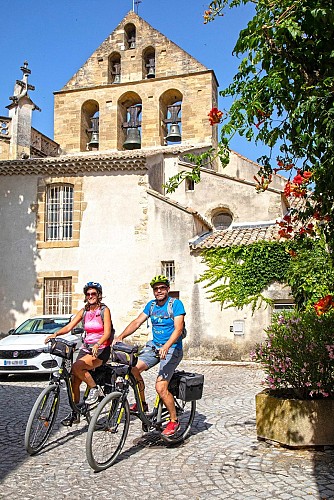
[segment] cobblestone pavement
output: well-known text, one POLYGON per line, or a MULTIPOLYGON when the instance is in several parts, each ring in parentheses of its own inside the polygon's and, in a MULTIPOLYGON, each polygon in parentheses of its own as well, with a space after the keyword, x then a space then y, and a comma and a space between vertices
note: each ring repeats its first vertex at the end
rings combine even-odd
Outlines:
MULTIPOLYGON (((256 437, 254 396, 261 389, 262 372, 255 366, 224 365, 192 363, 183 361, 182 368, 205 374, 205 390, 203 399, 199 401, 192 434, 186 442, 177 447, 168 447, 158 439, 142 434, 139 420, 131 423, 129 434, 122 453, 115 465, 103 472, 95 473, 90 469, 85 456, 85 442, 87 426, 85 421, 69 429, 61 426, 58 421, 69 411, 64 390, 55 430, 43 451, 32 458, 26 454, 23 444, 24 431, 31 408, 38 394, 47 384, 47 380, 35 377, 16 377, 0 382, 0 499, 7 499, 97 499, 129 499, 134 497, 165 500, 172 499, 264 499, 334 499, 334 450, 330 448, 321 451, 289 450, 258 441, 256 437)), ((145 377, 148 386, 149 400, 153 400, 153 389, 148 372, 145 377)))

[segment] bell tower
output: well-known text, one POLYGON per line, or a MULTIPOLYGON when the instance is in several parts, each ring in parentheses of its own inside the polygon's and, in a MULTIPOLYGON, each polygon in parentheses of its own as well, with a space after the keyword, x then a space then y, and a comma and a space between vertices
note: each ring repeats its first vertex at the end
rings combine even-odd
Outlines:
POLYGON ((214 73, 151 26, 132 10, 60 91, 55 92, 55 139, 60 145, 64 153, 117 150, 122 151, 147 148, 167 148, 178 143, 184 146, 194 147, 206 145, 208 147, 217 145, 217 127, 211 127, 208 118, 209 111, 217 105, 217 95, 218 83, 214 73))

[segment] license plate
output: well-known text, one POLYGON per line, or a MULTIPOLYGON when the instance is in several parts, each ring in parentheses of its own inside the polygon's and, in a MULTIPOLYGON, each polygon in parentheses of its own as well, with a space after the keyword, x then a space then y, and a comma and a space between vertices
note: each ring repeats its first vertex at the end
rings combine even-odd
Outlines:
POLYGON ((4 360, 4 366, 27 366, 27 360, 20 359, 17 359, 13 360, 4 360))

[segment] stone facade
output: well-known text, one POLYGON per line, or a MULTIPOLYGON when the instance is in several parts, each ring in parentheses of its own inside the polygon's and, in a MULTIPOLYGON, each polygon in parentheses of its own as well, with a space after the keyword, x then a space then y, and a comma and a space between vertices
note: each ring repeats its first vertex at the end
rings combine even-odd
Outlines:
MULTIPOLYGON (((28 158, 9 153, 16 134, 0 134, 0 156, 2 236, 1 240, 0 331, 6 331, 31 315, 45 312, 45 282, 51 279, 70 279, 73 312, 82 305, 82 286, 89 280, 102 282, 106 303, 110 306, 116 332, 120 332, 142 309, 152 294, 148 284, 153 275, 164 272, 164 266, 172 264, 174 277, 170 290, 186 304, 188 336, 186 342, 189 355, 223 357, 227 347, 240 353, 262 336, 263 327, 270 323, 271 309, 260 309, 253 317, 249 308, 240 311, 233 309, 222 310, 219 304, 209 302, 204 288, 197 281, 203 270, 200 252, 206 243, 215 246, 216 238, 225 241, 238 230, 238 235, 252 232, 253 237, 274 238, 274 221, 285 213, 287 206, 282 194, 283 179, 278 176, 263 196, 255 193, 253 176, 257 173, 258 165, 233 152, 226 170, 215 164, 202 169, 202 180, 198 185, 184 184, 173 194, 166 196, 163 185, 170 176, 192 167, 184 156, 188 152, 201 152, 217 144, 217 127, 209 126, 208 111, 217 104, 217 81, 213 73, 131 11, 65 86, 55 93, 55 141, 49 140, 58 148, 56 155, 31 154, 28 158), (70 237, 52 236, 52 193, 59 188, 61 194, 72 193, 71 204, 70 237), (167 140, 173 106, 180 106, 179 126, 180 141, 173 143, 167 140), (128 127, 138 129, 140 142, 133 151, 125 149, 124 142, 128 137, 128 127), (233 224, 223 232, 214 221, 226 213, 233 224), (140 111, 140 123, 132 123, 128 109, 134 106, 140 111)), ((268 292, 277 301, 290 300, 289 292, 274 285, 268 292)), ((150 334, 144 324, 133 338, 142 343, 150 334)), ((31 100, 21 104, 32 114, 31 100)), ((56 230, 63 230, 62 225, 56 221, 56 230)), ((3 119, 4 123, 12 124, 10 119, 3 119)), ((32 132, 29 124, 26 138, 32 132)))

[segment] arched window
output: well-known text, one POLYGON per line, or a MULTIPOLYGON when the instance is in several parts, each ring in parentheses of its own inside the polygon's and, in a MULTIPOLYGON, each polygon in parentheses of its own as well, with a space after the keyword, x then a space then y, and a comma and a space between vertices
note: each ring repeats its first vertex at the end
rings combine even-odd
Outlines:
POLYGON ((129 150, 141 148, 141 120, 142 104, 140 96, 133 92, 128 92, 119 98, 118 107, 118 120, 119 124, 118 145, 118 149, 124 149, 129 150))
POLYGON ((227 229, 232 223, 233 219, 231 213, 227 210, 216 210, 212 215, 212 223, 216 230, 217 229, 227 229))
POLYGON ((160 115, 162 124, 160 133, 161 137, 161 145, 167 145, 171 143, 180 143, 182 139, 182 94, 178 90, 172 89, 165 92, 160 98, 160 115))
POLYGON ((155 78, 155 50, 153 47, 149 47, 144 50, 143 55, 143 79, 147 78, 148 79, 155 78))
POLYGON ((81 114, 81 128, 80 149, 81 151, 94 150, 99 150, 99 106, 97 102, 93 100, 89 100, 84 103, 82 107, 81 114))
POLYGON ((130 23, 125 26, 124 31, 125 29, 125 48, 128 49, 132 49, 136 48, 136 28, 134 24, 130 23))
POLYGON ((108 82, 111 83, 116 84, 121 82, 121 57, 119 53, 113 53, 109 58, 108 82))

